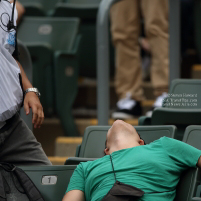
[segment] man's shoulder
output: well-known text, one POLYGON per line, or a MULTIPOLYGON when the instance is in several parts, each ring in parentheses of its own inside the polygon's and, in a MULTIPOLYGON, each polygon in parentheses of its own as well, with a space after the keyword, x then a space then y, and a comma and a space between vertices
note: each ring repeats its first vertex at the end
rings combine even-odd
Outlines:
POLYGON ((165 142, 166 143, 178 141, 178 140, 165 136, 162 137, 154 141, 155 142, 163 142, 164 143, 165 142))
POLYGON ((178 142, 178 140, 168 137, 164 136, 154 141, 147 145, 154 146, 160 146, 165 147, 169 145, 170 144, 174 144, 178 142))
POLYGON ((109 156, 108 155, 94 160, 92 161, 82 162, 79 164, 83 164, 81 165, 85 168, 96 165, 101 164, 109 159, 109 156))

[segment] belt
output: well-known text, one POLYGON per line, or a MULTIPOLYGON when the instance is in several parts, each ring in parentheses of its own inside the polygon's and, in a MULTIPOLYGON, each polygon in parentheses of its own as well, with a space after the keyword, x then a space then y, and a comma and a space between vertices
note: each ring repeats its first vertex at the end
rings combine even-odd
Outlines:
POLYGON ((10 118, 5 121, 0 123, 0 133, 2 133, 10 127, 10 125, 11 125, 18 114, 17 112, 15 115, 14 115, 10 118))
POLYGON ((4 127, 3 126, 6 124, 5 120, 4 122, 0 122, 0 129, 4 127))

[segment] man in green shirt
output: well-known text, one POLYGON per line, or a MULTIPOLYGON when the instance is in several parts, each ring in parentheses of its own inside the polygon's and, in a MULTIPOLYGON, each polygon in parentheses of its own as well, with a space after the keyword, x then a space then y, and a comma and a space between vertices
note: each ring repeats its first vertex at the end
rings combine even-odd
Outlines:
POLYGON ((137 133, 133 126, 117 119, 108 132, 105 152, 106 156, 97 160, 79 164, 73 174, 69 183, 66 195, 64 196, 63 201, 101 201, 115 183, 115 179, 109 154, 111 155, 117 180, 124 183, 138 188, 144 191, 146 193, 138 200, 143 201, 173 201, 175 197, 177 184, 178 184, 181 172, 190 167, 201 167, 201 151, 180 141, 165 137, 163 137, 145 146, 144 142, 137 133))

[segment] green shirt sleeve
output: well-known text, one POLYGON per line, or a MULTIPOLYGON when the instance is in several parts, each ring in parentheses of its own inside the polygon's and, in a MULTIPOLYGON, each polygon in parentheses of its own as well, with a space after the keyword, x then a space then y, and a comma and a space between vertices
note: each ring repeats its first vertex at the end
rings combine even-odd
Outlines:
POLYGON ((162 144, 168 155, 176 164, 180 166, 191 167, 196 167, 196 165, 200 156, 201 156, 201 150, 199 150, 195 148, 192 146, 180 141, 173 139, 165 137, 163 137, 162 139, 161 137, 162 143, 162 144))
POLYGON ((78 165, 76 169, 75 169, 73 174, 70 180, 70 182, 67 189, 66 193, 72 190, 80 190, 84 192, 85 187, 85 183, 84 174, 82 163, 78 165))

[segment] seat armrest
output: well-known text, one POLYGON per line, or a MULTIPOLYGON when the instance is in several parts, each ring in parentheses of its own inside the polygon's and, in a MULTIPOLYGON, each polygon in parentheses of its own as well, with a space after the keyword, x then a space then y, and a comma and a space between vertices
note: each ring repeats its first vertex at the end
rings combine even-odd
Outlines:
POLYGON ((143 116, 141 116, 138 121, 138 125, 143 126, 144 125, 148 125, 146 126, 151 125, 151 117, 143 116))
POLYGON ((76 147, 76 152, 75 157, 79 157, 80 150, 81 148, 81 144, 76 147))
POLYGON ((82 162, 94 161, 95 160, 99 158, 91 158, 77 157, 69 157, 66 161, 64 165, 78 165, 82 162))
POLYGON ((199 197, 194 197, 190 200, 195 201, 201 201, 201 198, 199 197))
POLYGON ((184 126, 184 124, 189 125, 200 125, 201 123, 201 109, 185 109, 167 108, 156 108, 153 112, 151 120, 151 124, 154 125, 172 125, 181 124, 181 122, 184 126))

